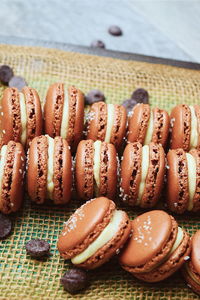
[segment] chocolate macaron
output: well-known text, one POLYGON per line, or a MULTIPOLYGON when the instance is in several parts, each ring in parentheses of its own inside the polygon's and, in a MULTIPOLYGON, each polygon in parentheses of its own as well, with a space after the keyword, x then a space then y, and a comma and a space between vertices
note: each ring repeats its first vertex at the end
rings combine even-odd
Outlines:
POLYGON ((111 144, 105 142, 89 140, 84 140, 79 143, 77 150, 76 157, 75 171, 76 189, 78 194, 80 198, 84 200, 88 200, 94 197, 105 196, 111 199, 114 199, 116 193, 117 181, 117 171, 118 159, 115 147, 111 144))
POLYGON ((75 212, 64 225, 64 228, 58 240, 58 249, 62 257, 66 259, 71 259, 72 263, 78 267, 89 269, 93 269, 100 266, 111 258, 115 254, 119 252, 119 250, 127 240, 131 231, 131 226, 130 221, 126 213, 121 210, 117 210, 114 202, 104 197, 98 197, 87 202, 78 209, 75 212))
POLYGON ((24 87, 20 93, 17 88, 8 88, 4 91, 1 103, 0 112, 0 123, 1 141, 1 145, 7 144, 11 140, 17 142, 21 142, 24 147, 28 148, 29 144, 34 137, 41 135, 42 131, 42 112, 40 100, 37 92, 35 89, 28 87, 24 87))
POLYGON ((190 258, 188 255, 186 262, 183 267, 182 270, 182 272, 187 282, 189 287, 193 289, 196 293, 200 295, 200 230, 198 230, 193 236, 191 240, 191 253, 190 258))
POLYGON ((191 106, 184 104, 180 104, 173 108, 171 112, 170 119, 170 148, 173 149, 181 148, 185 150, 186 151, 188 151, 193 148, 200 148, 200 107, 199 105, 195 105, 191 106))
POLYGON ((49 88, 47 92, 45 105, 44 107, 45 133, 52 137, 60 136, 66 140, 74 152, 78 144, 82 137, 84 124, 84 96, 82 92, 78 89, 73 86, 66 87, 63 83, 53 83, 49 88))
POLYGON ((171 211, 182 214, 186 211, 200 212, 200 150, 194 149, 187 153, 182 149, 173 149, 168 152, 167 157, 167 204, 171 211))
POLYGON ((19 143, 13 141, 9 141, 7 145, 3 145, 0 150, 0 212, 7 214, 15 212, 20 208, 23 198, 23 188, 25 169, 25 156, 23 146, 19 143))
POLYGON ((55 140, 47 135, 43 135, 33 139, 31 143, 28 155, 28 165, 27 176, 28 192, 31 199, 35 202, 39 204, 43 204, 46 199, 52 200, 56 204, 63 204, 67 203, 70 199, 71 195, 72 181, 72 160, 71 155, 67 141, 60 137, 55 137, 55 140))
POLYGON ((119 261, 122 267, 139 279, 149 282, 157 282, 163 280, 171 275, 180 268, 185 261, 184 257, 187 257, 190 252, 190 238, 186 231, 180 227, 178 225, 174 218, 163 211, 159 210, 154 210, 143 214, 134 219, 131 223, 132 225, 133 235, 127 243, 120 256, 119 261))
POLYGON ((169 128, 169 117, 168 113, 164 110, 157 108, 153 108, 151 109, 149 104, 140 104, 136 105, 133 109, 129 117, 128 123, 128 127, 127 142, 139 142, 143 145, 149 144, 150 142, 159 143, 164 147, 166 146, 168 136, 169 128))
POLYGON ((111 104, 107 104, 103 102, 97 102, 99 103, 94 103, 91 107, 87 117, 86 116, 87 121, 86 125, 87 129, 87 139, 91 139, 95 141, 98 140, 104 141, 108 143, 114 144, 117 150, 120 151, 123 143, 123 138, 125 137, 127 117, 126 111, 124 107, 120 105, 111 104))
POLYGON ((141 146, 143 145, 138 142, 133 143, 129 143, 126 147, 122 156, 121 169, 120 196, 124 202, 126 202, 131 206, 139 206, 144 208, 148 208, 153 207, 160 198, 164 180, 165 168, 165 155, 163 147, 159 144, 151 143, 148 145, 141 146))

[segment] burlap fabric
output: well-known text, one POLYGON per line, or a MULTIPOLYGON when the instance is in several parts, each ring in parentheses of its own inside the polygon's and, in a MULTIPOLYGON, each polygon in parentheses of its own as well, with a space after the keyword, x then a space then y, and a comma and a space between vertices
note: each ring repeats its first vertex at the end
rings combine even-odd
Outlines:
MULTIPOLYGON (((0 299, 38 299, 110 299, 194 299, 199 299, 187 286, 179 273, 167 280, 157 284, 146 284, 138 281, 126 272, 120 268, 115 258, 109 263, 96 270, 90 272, 91 284, 85 292, 72 297, 64 291, 59 282, 61 276, 71 265, 60 258, 56 245, 58 235, 61 231, 64 222, 80 203, 74 200, 66 207, 38 206, 31 204, 27 197, 23 207, 17 215, 13 216, 14 226, 13 234, 4 241, 0 241, 0 299), (32 238, 45 238, 51 243, 51 257, 45 261, 36 261, 27 257, 24 244, 32 238)), ((0 64, 7 64, 12 66, 16 75, 22 75, 31 87, 36 88, 43 102, 48 86, 52 83, 60 81, 77 86, 85 93, 91 89, 97 88, 105 92, 107 102, 114 103, 119 103, 128 98, 135 88, 142 87, 148 90, 151 96, 150 101, 153 106, 158 106, 169 111, 176 104, 180 103, 195 104, 200 103, 200 71, 189 70, 162 65, 157 65, 132 61, 124 61, 116 59, 86 55, 42 48, 10 46, 0 45, 0 64)), ((191 234, 200 228, 199 215, 184 215, 177 218, 180 224, 184 226, 191 234)), ((142 210, 135 210, 125 207, 131 218, 138 214, 142 210)), ((5 87, 0 85, 0 96, 5 87)), ((119 202, 118 206, 123 207, 119 202)))

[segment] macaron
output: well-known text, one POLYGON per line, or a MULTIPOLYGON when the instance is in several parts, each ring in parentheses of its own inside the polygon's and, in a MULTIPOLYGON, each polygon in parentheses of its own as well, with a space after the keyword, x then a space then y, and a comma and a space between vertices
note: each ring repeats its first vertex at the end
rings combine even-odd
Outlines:
POLYGON ((199 212, 200 210, 200 150, 194 149, 187 153, 182 149, 173 149, 168 152, 167 157, 167 203, 170 210, 180 214, 186 211, 199 212))
POLYGON ((56 204, 63 204, 67 203, 70 199, 71 195, 72 181, 72 160, 71 155, 67 141, 60 137, 51 138, 47 135, 41 135, 41 136, 34 138, 30 146, 28 156, 27 184, 28 188, 28 193, 31 199, 38 204, 43 204, 47 199, 56 204))
POLYGON ((78 146, 76 155, 75 172, 76 187, 77 193, 80 198, 84 200, 88 200, 94 197, 105 196, 111 199, 114 199, 116 194, 117 180, 117 175, 118 159, 117 155, 116 150, 113 144, 105 143, 107 142, 88 140, 82 140, 78 146))
POLYGON ((78 267, 89 269, 93 269, 98 267, 109 260, 113 255, 118 254, 121 248, 130 236, 131 228, 130 221, 125 211, 117 210, 114 202, 105 197, 99 197, 88 201, 78 209, 75 212, 64 225, 63 231, 62 232, 58 239, 58 249, 61 255, 65 259, 71 259, 71 262, 78 267))
POLYGON ((52 137, 60 136, 66 140, 74 152, 79 142, 82 138, 84 123, 84 94, 80 90, 73 86, 68 87, 62 83, 53 83, 49 88, 47 92, 45 105, 44 108, 44 117, 45 133, 52 137))
POLYGON ((129 240, 121 253, 119 260, 122 267, 137 278, 147 282, 157 282, 163 280, 171 275, 180 268, 185 261, 185 257, 189 255, 191 246, 190 245, 190 238, 187 232, 179 226, 173 217, 161 210, 152 210, 154 211, 147 212, 137 217, 131 222, 133 233, 132 237, 129 240))
POLYGON ((170 148, 173 149, 181 148, 185 150, 186 151, 188 151, 193 148, 200 148, 200 107, 199 105, 195 105, 191 106, 184 104, 180 104, 173 108, 171 112, 170 119, 170 148))
POLYGON ((169 115, 165 110, 157 108, 153 108, 151 109, 149 104, 140 103, 135 106, 134 107, 129 117, 128 122, 128 128, 127 139, 128 143, 133 142, 139 142, 143 145, 149 144, 150 142, 159 143, 164 147, 166 147, 169 129, 169 115))
POLYGON ((191 253, 190 258, 188 255, 186 262, 183 267, 182 270, 183 276, 184 276, 189 287, 193 289, 196 293, 200 295, 200 250, 199 252, 200 246, 200 230, 198 230, 193 236, 191 240, 191 253))
POLYGON ((25 156, 23 146, 19 143, 13 141, 9 141, 7 145, 3 145, 0 150, 0 212, 7 214, 18 211, 22 203, 23 197, 23 188, 25 169, 25 156))
POLYGON ((131 206, 139 206, 145 208, 149 208, 154 206, 160 198, 164 180, 165 170, 165 153, 163 147, 159 144, 151 143, 148 145, 141 146, 143 145, 138 142, 133 143, 129 143, 126 147, 123 154, 121 162, 121 169, 120 192, 120 196, 122 200, 131 206))
POLYGON ((17 88, 8 88, 4 91, 1 103, 0 110, 0 123, 1 141, 1 145, 7 144, 11 140, 22 143, 25 148, 28 148, 29 144, 35 136, 41 135, 42 131, 42 111, 41 106, 40 99, 36 90, 32 88, 28 87, 24 87, 20 93, 17 88))
POLYGON ((86 121, 87 133, 87 139, 91 139, 94 141, 98 140, 107 142, 115 145, 117 152, 121 150, 123 143, 123 138, 125 137, 127 117, 126 111, 124 107, 120 105, 112 104, 107 104, 104 102, 97 102, 99 103, 94 103, 91 107, 89 112, 86 118, 87 122, 86 121))

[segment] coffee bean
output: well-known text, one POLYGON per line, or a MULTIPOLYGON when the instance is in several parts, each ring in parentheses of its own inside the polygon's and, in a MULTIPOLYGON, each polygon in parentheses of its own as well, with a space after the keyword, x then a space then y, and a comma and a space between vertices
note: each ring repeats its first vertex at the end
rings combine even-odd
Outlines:
POLYGON ((138 102, 138 103, 142 103, 147 104, 149 103, 149 97, 148 93, 145 89, 141 88, 137 89, 136 89, 131 96, 131 98, 138 102))
POLYGON ((64 275, 60 280, 60 281, 63 286, 65 290, 72 294, 74 294, 80 291, 81 290, 85 289, 88 284, 88 280, 87 275, 85 271, 77 268, 73 268, 64 274, 64 275))
POLYGON ((124 106, 126 109, 128 114, 129 113, 130 113, 135 105, 137 104, 137 101, 134 99, 128 99, 123 101, 122 106, 124 106))
POLYGON ((7 85, 10 80, 14 75, 13 70, 7 65, 2 65, 0 68, 0 80, 3 84, 7 85))
POLYGON ((25 246, 27 253, 28 254, 32 257, 34 258, 38 258, 43 257, 49 254, 50 248, 50 246, 48 242, 42 239, 33 239, 28 242, 27 242, 25 246))
POLYGON ((6 216, 2 214, 0 214, 0 240, 3 239, 4 239, 11 233, 12 227, 12 223, 10 219, 6 216))
POLYGON ((27 84, 23 77, 19 76, 13 76, 9 82, 9 87, 14 87, 18 89, 20 91, 21 91, 23 87, 27 86, 27 84))
POLYGON ((95 40, 91 43, 91 47, 94 48, 105 48, 105 44, 100 40, 95 40))
POLYGON ((116 36, 121 36, 123 34, 121 28, 119 26, 113 25, 109 27, 108 31, 111 35, 116 36))
POLYGON ((90 105, 96 102, 105 101, 105 97, 103 93, 99 90, 91 90, 85 97, 85 103, 86 105, 90 105))

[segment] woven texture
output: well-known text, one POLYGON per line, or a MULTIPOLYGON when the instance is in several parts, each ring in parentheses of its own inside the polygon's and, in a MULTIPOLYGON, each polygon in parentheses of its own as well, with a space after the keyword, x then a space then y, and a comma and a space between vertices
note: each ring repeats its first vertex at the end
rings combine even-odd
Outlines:
MULTIPOLYGON (((97 270, 90 271, 91 284, 86 291, 73 297, 63 291, 59 281, 63 273, 70 267, 69 263, 60 258, 56 245, 58 236, 61 231, 63 223, 80 204, 74 199, 67 207, 39 206, 31 204, 27 196, 23 207, 17 215, 12 216, 14 224, 13 234, 5 240, 0 242, 0 299, 57 299, 141 299, 199 299, 187 286, 179 273, 161 283, 153 284, 147 284, 137 281, 128 273, 121 269, 115 258, 97 270), (27 257, 24 244, 32 238, 45 238, 51 243, 51 257, 45 261, 37 261, 27 257)), ((147 89, 151 97, 150 99, 151 105, 170 110, 174 105, 180 103, 195 104, 200 102, 200 72, 167 66, 150 64, 132 61, 124 61, 116 59, 99 57, 48 49, 28 47, 8 46, 0 45, 0 64, 7 64, 13 67, 15 75, 23 76, 31 87, 36 88, 43 102, 49 84, 60 81, 77 86, 85 93, 94 88, 98 88, 105 93, 107 103, 120 103, 125 99, 129 98, 134 89, 141 87, 147 89)), ((191 214, 177 217, 179 223, 185 227, 191 234, 200 228, 199 217, 191 214)), ((132 219, 143 210, 135 210, 124 207, 132 219)), ((0 96, 5 87, 0 85, 0 96)), ((118 206, 123 207, 119 202, 118 206)))

